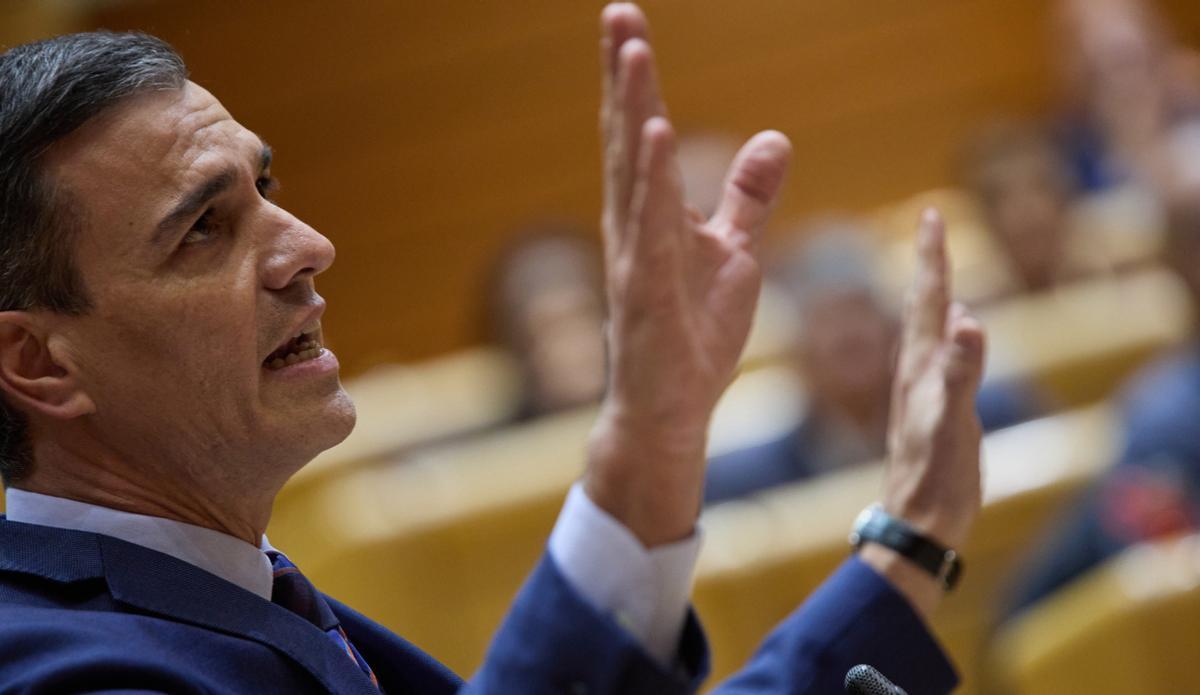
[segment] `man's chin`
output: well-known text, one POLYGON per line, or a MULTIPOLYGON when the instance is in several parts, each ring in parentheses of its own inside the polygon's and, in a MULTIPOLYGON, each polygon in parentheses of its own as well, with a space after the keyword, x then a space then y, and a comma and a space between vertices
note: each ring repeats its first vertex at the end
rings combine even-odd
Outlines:
POLYGON ((277 430, 279 444, 295 454, 297 470, 321 453, 339 444, 349 436, 356 422, 356 410, 353 402, 344 389, 339 388, 336 393, 329 396, 322 403, 311 408, 297 409, 287 415, 277 430))
POLYGON ((341 387, 326 406, 323 413, 312 422, 313 427, 328 437, 327 441, 323 443, 318 453, 338 445, 348 437, 354 429, 357 419, 357 413, 355 405, 349 394, 341 387))

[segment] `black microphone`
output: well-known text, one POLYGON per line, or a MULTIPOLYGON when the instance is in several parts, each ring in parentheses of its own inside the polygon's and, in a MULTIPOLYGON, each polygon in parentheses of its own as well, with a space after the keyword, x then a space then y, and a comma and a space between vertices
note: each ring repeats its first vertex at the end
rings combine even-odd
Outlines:
POLYGON ((907 695, 905 691, 894 684, 873 667, 865 664, 859 664, 850 669, 846 675, 844 683, 846 691, 849 695, 907 695))

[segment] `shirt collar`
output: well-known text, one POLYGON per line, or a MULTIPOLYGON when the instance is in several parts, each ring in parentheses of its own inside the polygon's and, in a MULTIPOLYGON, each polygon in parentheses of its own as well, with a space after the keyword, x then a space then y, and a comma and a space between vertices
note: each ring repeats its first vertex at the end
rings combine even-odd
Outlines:
POLYGON ((258 547, 225 533, 175 520, 126 512, 84 502, 10 488, 5 491, 6 518, 11 521, 97 533, 113 537, 169 555, 215 575, 267 600, 271 599, 273 579, 271 562, 265 552, 273 550, 264 534, 258 547))

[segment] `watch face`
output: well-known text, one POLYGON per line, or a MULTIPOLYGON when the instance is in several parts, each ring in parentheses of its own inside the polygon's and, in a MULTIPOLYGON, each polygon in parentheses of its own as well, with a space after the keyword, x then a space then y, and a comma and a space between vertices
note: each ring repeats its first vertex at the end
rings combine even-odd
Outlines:
POLYGON ((876 510, 876 505, 873 505, 866 508, 859 513, 855 520, 853 527, 856 536, 869 521, 876 510))
POLYGON ((864 541, 863 535, 863 531, 871 521, 878 509, 878 504, 869 506, 861 511, 857 516, 853 524, 851 533, 849 535, 848 540, 851 546, 858 549, 864 541))

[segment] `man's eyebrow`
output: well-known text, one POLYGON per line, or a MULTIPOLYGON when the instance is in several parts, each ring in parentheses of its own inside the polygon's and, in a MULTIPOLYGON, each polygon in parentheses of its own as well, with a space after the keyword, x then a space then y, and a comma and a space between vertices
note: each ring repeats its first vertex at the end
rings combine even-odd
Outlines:
POLYGON ((155 243, 160 242, 183 222, 197 213, 203 208, 214 198, 229 188, 237 178, 236 170, 231 167, 208 179, 185 195, 162 220, 158 223, 154 239, 155 243))
MULTIPOLYGON (((156 244, 160 243, 181 224, 202 210, 209 202, 232 186, 238 176, 235 167, 229 167, 208 179, 187 193, 157 225, 153 241, 156 244)), ((260 171, 265 171, 269 168, 273 155, 272 148, 264 143, 260 152, 260 171)))

